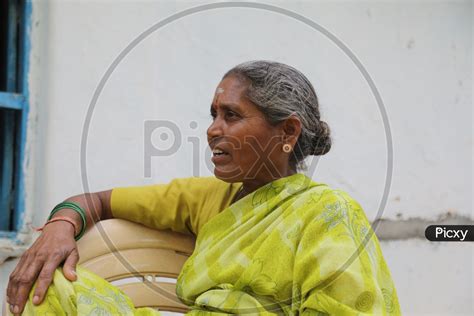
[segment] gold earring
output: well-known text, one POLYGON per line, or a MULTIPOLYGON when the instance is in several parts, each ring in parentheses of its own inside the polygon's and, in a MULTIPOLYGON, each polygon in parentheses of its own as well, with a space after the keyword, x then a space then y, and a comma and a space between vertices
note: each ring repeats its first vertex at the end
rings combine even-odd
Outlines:
POLYGON ((282 150, 286 153, 290 153, 292 150, 292 148, 290 144, 284 144, 282 149, 284 149, 282 150))

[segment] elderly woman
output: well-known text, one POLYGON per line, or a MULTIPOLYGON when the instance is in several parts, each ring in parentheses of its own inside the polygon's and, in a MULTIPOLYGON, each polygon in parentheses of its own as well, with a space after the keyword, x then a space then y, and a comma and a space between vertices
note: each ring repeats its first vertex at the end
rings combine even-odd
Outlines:
POLYGON ((123 188, 71 197, 54 209, 41 235, 23 256, 10 278, 7 294, 12 313, 41 314, 124 314, 155 315, 159 312, 146 308, 135 309, 129 298, 103 279, 76 265, 78 256, 75 240, 97 221, 115 217, 137 222, 158 229, 169 229, 198 236, 195 251, 185 264, 177 281, 177 296, 191 308, 190 314, 224 314, 247 313, 259 314, 364 315, 400 315, 396 291, 377 239, 360 205, 344 192, 313 181, 298 171, 307 155, 322 155, 330 151, 331 141, 328 125, 320 119, 317 96, 312 85, 301 72, 284 64, 266 61, 252 61, 238 65, 226 73, 218 86, 210 109, 212 122, 207 131, 208 143, 212 149, 215 177, 176 179, 165 185, 123 188), (62 271, 56 268, 63 263, 62 271))

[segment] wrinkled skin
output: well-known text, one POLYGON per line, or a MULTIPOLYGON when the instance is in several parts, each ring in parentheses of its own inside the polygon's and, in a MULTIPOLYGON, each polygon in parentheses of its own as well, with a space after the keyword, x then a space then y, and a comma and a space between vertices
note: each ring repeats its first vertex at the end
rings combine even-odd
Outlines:
POLYGON ((214 173, 216 177, 227 182, 243 182, 244 191, 248 194, 261 186, 276 179, 288 176, 297 172, 289 165, 289 153, 285 153, 282 148, 285 143, 294 146, 301 131, 301 123, 295 116, 277 125, 271 125, 257 106, 245 97, 245 93, 248 83, 232 75, 223 79, 219 84, 211 106, 211 114, 213 121, 207 131, 209 145, 212 149, 216 148, 224 151, 226 155, 214 162, 215 166, 214 173))
POLYGON ((74 227, 69 223, 63 221, 59 221, 48 224, 45 228, 43 232, 29 249, 22 255, 18 264, 10 276, 7 292, 7 301, 10 306, 15 306, 16 309, 10 308, 13 314, 18 315, 23 311, 26 302, 30 291, 35 281, 38 280, 37 286, 33 295, 33 303, 37 304, 43 300, 48 287, 50 285, 55 269, 64 261, 63 272, 66 278, 71 281, 76 281, 75 267, 79 259, 79 256, 74 237, 74 227))

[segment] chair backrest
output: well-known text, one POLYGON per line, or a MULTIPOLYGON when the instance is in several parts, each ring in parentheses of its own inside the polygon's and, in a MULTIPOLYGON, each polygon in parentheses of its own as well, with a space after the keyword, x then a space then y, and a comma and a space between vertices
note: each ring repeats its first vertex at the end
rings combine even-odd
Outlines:
POLYGON ((163 311, 180 312, 185 313, 189 309, 177 297, 175 291, 176 280, 186 259, 191 255, 194 249, 195 239, 191 236, 165 230, 155 230, 142 225, 119 219, 112 219, 99 222, 89 231, 85 235, 78 243, 80 258, 79 265, 97 274, 121 289, 131 298, 136 307, 153 307, 163 311))

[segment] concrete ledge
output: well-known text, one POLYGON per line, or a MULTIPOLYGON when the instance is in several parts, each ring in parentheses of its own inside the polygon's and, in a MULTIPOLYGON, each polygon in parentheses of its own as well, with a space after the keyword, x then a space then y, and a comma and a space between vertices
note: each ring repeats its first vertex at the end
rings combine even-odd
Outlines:
POLYGON ((431 220, 418 217, 399 220, 380 219, 372 223, 372 226, 377 236, 381 240, 403 240, 415 238, 421 239, 425 239, 425 229, 431 225, 474 225, 474 220, 466 216, 452 215, 450 212, 439 216, 437 220, 431 220))

